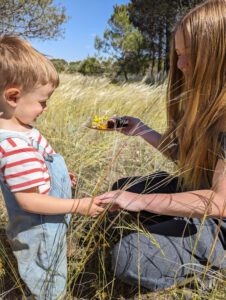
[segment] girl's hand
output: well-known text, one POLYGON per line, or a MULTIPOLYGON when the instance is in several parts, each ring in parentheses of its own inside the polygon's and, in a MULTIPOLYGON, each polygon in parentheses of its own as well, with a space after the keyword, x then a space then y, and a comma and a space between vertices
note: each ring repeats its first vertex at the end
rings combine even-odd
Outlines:
POLYGON ((75 175, 73 173, 69 172, 69 174, 71 181, 71 187, 74 187, 76 185, 77 179, 75 175))
MULTIPOLYGON (((112 130, 118 131, 126 135, 131 136, 141 135, 144 130, 144 123, 138 118, 133 117, 129 116, 122 116, 124 117, 119 117, 126 120, 127 122, 128 120, 128 125, 125 127, 116 128, 116 127, 112 130)), ((111 120, 116 121, 117 117, 118 116, 115 116, 108 119, 111 120)))
POLYGON ((102 204, 100 200, 96 198, 87 197, 87 198, 78 199, 78 203, 76 208, 75 206, 75 213, 78 213, 82 215, 96 217, 100 214, 105 210, 101 205, 102 204))
POLYGON ((142 195, 125 191, 119 190, 115 190, 117 191, 111 191, 97 197, 98 198, 95 198, 100 200, 103 206, 106 206, 107 204, 111 204, 109 209, 110 211, 114 211, 120 209, 124 209, 129 211, 138 212, 144 208, 142 207, 146 205, 145 204, 142 200, 142 195))

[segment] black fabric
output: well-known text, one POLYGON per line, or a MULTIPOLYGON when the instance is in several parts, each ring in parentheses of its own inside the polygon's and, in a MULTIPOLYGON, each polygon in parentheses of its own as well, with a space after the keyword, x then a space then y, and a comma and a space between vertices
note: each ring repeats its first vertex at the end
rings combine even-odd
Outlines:
MULTIPOLYGON (((212 269, 226 268, 225 249, 226 222, 223 220, 220 232, 218 232, 218 220, 210 218, 205 220, 203 225, 202 220, 198 219, 158 215, 144 211, 130 214, 136 217, 138 216, 145 229, 144 233, 135 231, 123 237, 112 249, 112 262, 113 270, 117 277, 129 284, 136 285, 140 285, 152 291, 164 289, 174 284, 185 280, 187 276, 191 276, 196 273, 199 275, 207 265, 211 264, 212 269), (215 245, 214 249, 211 248, 214 243, 215 245), (216 234, 220 234, 217 239, 216 234)), ((119 189, 141 194, 162 193, 174 193, 182 191, 178 184, 178 179, 165 172, 158 172, 144 177, 129 177, 120 179, 113 185, 112 189, 115 190, 119 189)))
MULTIPOLYGON (((113 184, 112 190, 116 190, 119 189, 124 190, 135 193, 142 194, 160 193, 164 194, 180 192, 181 190, 178 184, 178 177, 173 177, 166 172, 162 171, 151 174, 147 176, 138 176, 122 178, 113 184)), ((141 211, 139 214, 139 218, 143 225, 162 222, 169 220, 173 217, 169 216, 159 215, 144 211, 141 211)), ((137 213, 131 213, 137 220, 137 213)))

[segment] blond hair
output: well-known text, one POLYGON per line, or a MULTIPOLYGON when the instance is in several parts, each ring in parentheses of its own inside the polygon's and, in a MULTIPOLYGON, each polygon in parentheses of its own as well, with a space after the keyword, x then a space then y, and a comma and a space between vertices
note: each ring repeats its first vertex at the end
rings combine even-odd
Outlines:
POLYGON ((0 36, 0 90, 1 93, 6 87, 11 86, 18 86, 27 91, 31 89, 37 85, 42 85, 51 84, 55 89, 59 83, 59 77, 55 68, 51 62, 42 54, 35 49, 26 41, 22 39, 17 36, 4 34, 0 36))
POLYGON ((209 0, 191 10, 181 21, 177 26, 173 36, 170 61, 171 65, 168 84, 167 95, 167 110, 168 130, 163 136, 161 147, 168 156, 172 156, 177 159, 181 175, 181 179, 186 189, 190 189, 207 188, 211 187, 213 172, 215 168, 220 150, 220 132, 226 128, 226 98, 226 0, 209 0), (174 40, 175 34, 178 29, 184 33, 184 37, 188 33, 190 37, 190 71, 188 80, 185 79, 182 73, 177 67, 177 57, 174 40), (178 147, 172 146, 175 141, 178 147))

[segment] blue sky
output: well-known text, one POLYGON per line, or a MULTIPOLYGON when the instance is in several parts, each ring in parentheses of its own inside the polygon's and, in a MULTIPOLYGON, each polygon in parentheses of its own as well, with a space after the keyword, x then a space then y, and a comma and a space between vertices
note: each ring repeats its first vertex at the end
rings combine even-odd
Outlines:
POLYGON ((102 37, 107 26, 107 22, 113 12, 113 5, 129 4, 130 0, 65 0, 60 2, 56 0, 55 3, 62 3, 66 8, 66 14, 70 16, 70 20, 62 26, 65 30, 65 34, 63 39, 43 41, 33 39, 29 40, 36 49, 52 58, 62 58, 68 61, 75 61, 82 60, 89 55, 91 56, 95 53, 94 44, 94 38, 96 34, 102 37))

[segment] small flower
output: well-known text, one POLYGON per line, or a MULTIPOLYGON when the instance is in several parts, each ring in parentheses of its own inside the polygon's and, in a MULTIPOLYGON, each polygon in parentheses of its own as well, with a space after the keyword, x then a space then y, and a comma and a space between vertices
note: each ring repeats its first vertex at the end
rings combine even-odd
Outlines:
POLYGON ((90 127, 97 129, 107 129, 108 127, 108 126, 107 122, 109 118, 108 116, 100 117, 99 117, 96 115, 95 114, 91 122, 91 126, 90 127))

